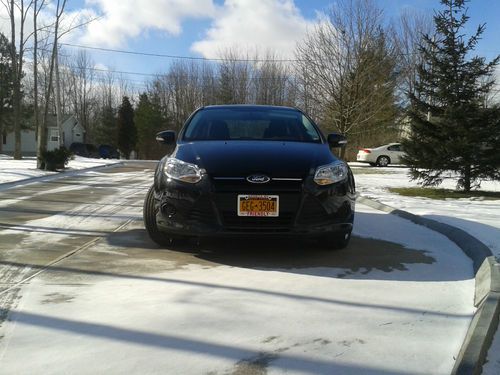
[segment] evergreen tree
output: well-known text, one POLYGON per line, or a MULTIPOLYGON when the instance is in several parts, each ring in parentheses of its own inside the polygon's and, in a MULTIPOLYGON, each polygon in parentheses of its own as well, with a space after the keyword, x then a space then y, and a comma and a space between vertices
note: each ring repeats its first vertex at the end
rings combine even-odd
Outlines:
POLYGON ((139 96, 139 102, 135 112, 134 119, 137 129, 138 151, 142 158, 147 159, 153 159, 161 157, 165 154, 165 150, 156 143, 155 136, 157 132, 164 130, 166 122, 162 115, 161 108, 157 99, 153 96, 152 100, 150 100, 147 94, 144 93, 139 96))
MULTIPOLYGON (((6 128, 8 118, 12 113, 13 84, 12 79, 12 71, 11 48, 9 40, 5 36, 4 34, 0 33, 0 136, 6 131, 13 130, 6 128)), ((0 141, 0 151, 2 146, 0 141)))
POLYGON ((131 151, 135 149, 137 138, 137 132, 134 121, 134 111, 128 97, 124 96, 121 104, 118 111, 117 125, 118 131, 118 147, 121 152, 125 157, 127 159, 129 159, 131 151))
POLYGON ((112 146, 117 147, 117 120, 114 108, 110 104, 106 104, 102 109, 99 118, 100 125, 96 130, 96 139, 99 144, 107 144, 112 146))
POLYGON ((435 186, 440 184, 451 170, 460 176, 457 188, 467 191, 479 185, 481 180, 487 178, 499 179, 500 112, 498 107, 485 108, 482 100, 493 87, 494 82, 491 78, 495 68, 499 61, 499 57, 487 63, 483 57, 473 56, 473 52, 486 26, 480 25, 474 35, 467 39, 463 35, 465 25, 469 19, 465 5, 468 0, 441 0, 444 9, 435 15, 436 36, 424 35, 419 49, 424 61, 418 68, 419 77, 414 94, 410 93, 411 105, 410 113, 411 123, 411 136, 404 144, 411 177, 424 186, 435 186))

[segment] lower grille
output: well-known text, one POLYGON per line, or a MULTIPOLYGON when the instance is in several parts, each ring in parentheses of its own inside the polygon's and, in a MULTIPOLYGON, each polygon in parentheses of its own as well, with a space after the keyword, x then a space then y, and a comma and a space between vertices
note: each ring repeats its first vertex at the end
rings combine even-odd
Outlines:
POLYGON ((223 219, 226 229, 234 231, 249 231, 256 232, 254 231, 269 232, 285 232, 290 230, 294 215, 291 213, 280 213, 280 216, 276 217, 247 217, 249 216, 242 217, 238 216, 234 211, 223 211, 222 214, 223 219))

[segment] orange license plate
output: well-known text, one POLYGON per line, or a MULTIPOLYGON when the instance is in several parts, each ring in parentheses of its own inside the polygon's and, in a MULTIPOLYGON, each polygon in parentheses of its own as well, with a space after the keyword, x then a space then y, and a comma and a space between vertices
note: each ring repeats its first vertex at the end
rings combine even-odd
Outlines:
POLYGON ((275 217, 279 216, 279 195, 238 195, 237 207, 238 209, 238 216, 271 217, 275 217))

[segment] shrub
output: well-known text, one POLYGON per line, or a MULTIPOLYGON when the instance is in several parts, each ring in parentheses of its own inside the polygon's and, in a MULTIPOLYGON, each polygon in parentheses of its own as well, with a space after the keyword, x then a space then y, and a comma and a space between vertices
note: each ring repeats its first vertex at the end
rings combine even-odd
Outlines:
POLYGON ((51 151, 47 151, 43 152, 40 158, 41 162, 41 169, 52 171, 56 171, 58 169, 64 169, 67 164, 73 157, 73 153, 64 147, 64 146, 57 149, 51 151))

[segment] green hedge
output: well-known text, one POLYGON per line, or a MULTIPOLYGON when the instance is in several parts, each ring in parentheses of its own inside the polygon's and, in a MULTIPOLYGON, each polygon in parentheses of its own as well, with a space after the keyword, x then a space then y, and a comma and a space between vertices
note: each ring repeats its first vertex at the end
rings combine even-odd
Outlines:
POLYGON ((64 147, 60 147, 62 148, 55 149, 51 151, 47 151, 43 152, 40 158, 41 164, 41 169, 52 171, 56 171, 58 169, 64 169, 67 164, 73 157, 73 153, 64 147))

